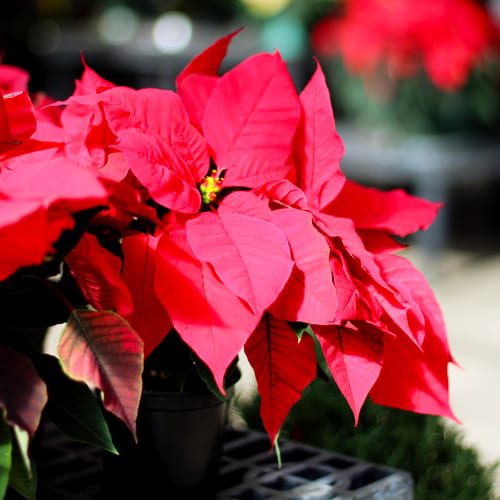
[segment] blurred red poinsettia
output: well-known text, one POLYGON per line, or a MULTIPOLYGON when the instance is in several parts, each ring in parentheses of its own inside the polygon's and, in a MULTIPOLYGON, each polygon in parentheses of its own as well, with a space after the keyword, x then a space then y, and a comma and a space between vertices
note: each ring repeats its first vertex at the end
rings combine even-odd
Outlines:
POLYGON ((346 0, 340 15, 327 18, 318 23, 313 32, 313 45, 320 54, 340 54, 350 71, 368 77, 382 66, 387 70, 389 75, 396 79, 413 75, 420 67, 424 67, 431 81, 442 90, 457 90, 465 84, 473 68, 481 64, 489 57, 497 54, 500 42, 499 29, 485 7, 473 0, 426 0, 415 2, 408 0, 346 0))

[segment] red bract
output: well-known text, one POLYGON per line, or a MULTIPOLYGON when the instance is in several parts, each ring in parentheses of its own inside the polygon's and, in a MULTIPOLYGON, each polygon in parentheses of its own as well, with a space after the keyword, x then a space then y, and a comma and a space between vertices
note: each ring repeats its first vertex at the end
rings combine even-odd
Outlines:
POLYGON ((86 236, 67 260, 89 301, 96 307, 121 311, 143 339, 148 356, 172 327, 211 371, 217 385, 223 391, 225 370, 244 347, 257 376, 265 426, 273 440, 292 405, 315 374, 315 356, 312 340, 306 333, 299 344, 291 323, 309 323, 311 336, 316 336, 332 374, 357 418, 368 394, 379 402, 416 411, 452 415, 447 398, 446 370, 450 357, 439 309, 425 281, 405 260, 391 255, 402 246, 394 239, 428 227, 440 206, 408 195, 401 191, 382 192, 347 181, 340 168, 344 145, 337 133, 326 82, 320 65, 299 97, 280 54, 256 54, 220 77, 217 72, 234 33, 218 41, 189 64, 177 80, 179 95, 166 90, 114 87, 87 68, 77 92, 67 102, 62 118, 66 149, 56 153, 64 159, 72 147, 92 144, 94 160, 85 165, 103 178, 114 199, 112 211, 98 215, 93 222, 100 239, 86 236), (390 380, 400 368, 400 356, 411 370, 391 386, 390 380), (114 256, 99 246, 108 238, 119 247, 114 256))
POLYGON ((391 77, 403 78, 413 74, 423 65, 434 85, 444 90, 456 90, 464 85, 472 69, 499 48, 498 28, 484 7, 471 0, 423 0, 416 3, 409 0, 347 0, 343 13, 338 17, 328 18, 317 25, 313 33, 313 44, 320 53, 339 53, 351 71, 365 76, 372 75, 380 65, 384 65, 391 77))

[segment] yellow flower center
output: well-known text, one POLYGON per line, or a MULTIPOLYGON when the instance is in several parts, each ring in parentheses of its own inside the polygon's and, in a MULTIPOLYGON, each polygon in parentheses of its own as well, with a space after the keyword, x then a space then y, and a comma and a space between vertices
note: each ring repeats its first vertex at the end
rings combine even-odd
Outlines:
POLYGON ((218 193, 222 190, 222 178, 218 177, 216 170, 212 170, 211 174, 204 178, 200 185, 200 190, 202 197, 203 203, 208 204, 213 203, 217 198, 218 193))

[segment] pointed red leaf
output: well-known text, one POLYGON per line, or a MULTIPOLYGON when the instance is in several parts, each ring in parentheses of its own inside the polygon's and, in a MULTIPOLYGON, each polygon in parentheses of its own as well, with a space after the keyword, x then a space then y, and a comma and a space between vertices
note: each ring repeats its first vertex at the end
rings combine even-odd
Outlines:
POLYGON ((418 317, 425 325, 425 335, 431 335, 440 346, 441 350, 447 353, 449 361, 453 361, 448 343, 445 323, 442 311, 429 284, 421 272, 416 269, 410 261, 399 256, 387 255, 382 255, 376 258, 382 269, 383 274, 389 284, 399 291, 404 298, 410 303, 414 305, 414 309, 418 309, 418 317))
POLYGON ((335 319, 337 308, 336 292, 333 284, 329 260, 330 250, 324 238, 313 226, 311 213, 290 208, 272 211, 273 221, 283 232, 287 238, 290 245, 295 266, 290 279, 276 302, 271 307, 269 312, 281 319, 317 324, 331 323, 335 319))
POLYGON ((282 290, 290 275, 293 265, 287 240, 278 227, 262 220, 244 215, 234 213, 219 214, 203 213, 187 222, 186 227, 187 239, 195 255, 202 261, 212 264, 218 276, 229 289, 248 303, 257 315, 261 314, 276 298, 282 290))
POLYGON ((304 335, 299 343, 296 333, 286 322, 277 319, 267 313, 245 345, 245 352, 254 370, 258 386, 258 391, 261 397, 261 410, 262 422, 273 444, 281 427, 292 406, 300 399, 302 392, 316 377, 316 359, 314 345, 311 337, 304 335))
POLYGON ((104 407, 124 422, 136 438, 136 419, 142 389, 143 347, 141 339, 125 320, 114 313, 107 311, 97 311, 77 310, 72 313, 62 334, 58 348, 58 353, 64 370, 73 378, 95 386, 102 391, 104 407))
POLYGON ((287 179, 281 179, 283 180, 272 181, 265 184, 254 189, 253 192, 266 198, 274 202, 275 204, 303 210, 308 210, 308 203, 304 192, 287 179))
POLYGON ((227 50, 232 40, 241 30, 240 29, 218 40, 200 54, 195 57, 178 76, 176 80, 176 86, 178 95, 180 96, 193 124, 201 131, 204 114, 209 97, 215 88, 217 84, 218 79, 217 75, 221 64, 227 52, 227 50))
POLYGON ((354 415, 356 425, 359 418, 359 414, 368 394, 379 376, 383 361, 383 346, 382 335, 373 328, 348 329, 336 326, 328 326, 326 327, 314 327, 314 331, 319 341, 329 369, 334 379, 349 405, 354 415))
POLYGON ((249 336, 256 326, 260 318, 254 315, 248 306, 224 285, 213 272, 210 265, 200 262, 192 253, 186 240, 185 231, 179 230, 164 234, 160 239, 158 246, 158 258, 155 279, 155 286, 159 300, 164 304, 177 331, 181 337, 205 363, 211 371, 220 390, 224 391, 224 375, 227 368, 242 348, 249 336))
POLYGON ((0 346, 0 378, 2 382, 0 386, 0 408, 6 411, 5 419, 12 425, 16 425, 24 430, 33 438, 40 421, 42 411, 48 399, 46 386, 27 357, 5 346, 0 346))
POLYGON ((304 191, 311 206, 316 209, 321 209, 330 203, 340 192, 345 182, 345 178, 340 169, 340 163, 344 153, 343 143, 335 128, 335 123, 330 96, 324 75, 318 62, 316 71, 300 96, 303 113, 297 139, 296 151, 297 163, 297 185, 304 191))
POLYGON ((229 46, 233 38, 243 30, 241 28, 217 40, 205 50, 193 58, 193 59, 181 72, 176 79, 177 91, 188 76, 194 74, 199 74, 212 76, 216 76, 219 70, 221 64, 226 55, 229 46))
POLYGON ((81 57, 81 61, 84 68, 81 78, 81 80, 76 80, 75 85, 75 90, 74 95, 83 95, 91 93, 98 93, 111 88, 115 87, 115 85, 107 80, 106 80, 96 73, 93 69, 88 66, 82 52, 81 57))
POLYGON ((113 310, 122 315, 130 314, 133 306, 129 290, 120 276, 122 264, 121 259, 102 247, 96 237, 89 233, 84 233, 79 242, 65 258, 72 274, 75 278, 84 296, 93 307, 99 310, 113 310))
POLYGON ((406 194, 403 190, 398 189, 386 192, 362 186, 352 181, 347 181, 343 189, 339 195, 328 208, 328 212, 337 216, 351 219, 357 228, 383 230, 401 236, 406 236, 418 230, 427 229, 436 216, 442 204, 432 202, 406 194))
POLYGON ((300 116, 300 104, 292 81, 285 64, 279 55, 259 54, 248 59, 221 77, 207 104, 204 120, 203 129, 219 171, 227 170, 224 180, 225 187, 236 186, 255 187, 268 181, 286 178, 290 170, 290 158, 292 150, 292 141, 300 116))
POLYGON ((168 333, 172 327, 170 319, 163 305, 157 296, 154 286, 157 255, 155 250, 159 239, 150 235, 138 234, 124 237, 122 247, 124 258, 122 277, 131 292, 134 305, 133 311, 126 318, 141 337, 144 343, 144 353, 145 359, 152 352, 168 333))
POLYGON ((407 337, 389 338, 384 338, 384 365, 379 378, 370 393, 372 400, 377 404, 389 406, 419 413, 446 416, 456 420, 449 403, 447 367, 449 359, 449 355, 443 347, 442 343, 435 335, 426 333, 422 353, 415 346, 407 337))

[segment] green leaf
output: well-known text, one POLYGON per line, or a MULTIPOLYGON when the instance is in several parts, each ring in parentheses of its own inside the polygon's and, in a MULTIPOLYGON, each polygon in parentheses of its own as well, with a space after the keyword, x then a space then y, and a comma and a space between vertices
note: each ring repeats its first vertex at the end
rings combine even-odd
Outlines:
POLYGON ((0 498, 4 498, 8 485, 11 466, 12 442, 11 430, 9 425, 6 422, 3 416, 0 419, 0 498))
POLYGON ((63 432, 72 439, 90 444, 116 454, 118 453, 112 441, 111 435, 101 410, 94 394, 85 383, 76 381, 68 377, 64 372, 57 358, 47 355, 43 355, 37 360, 36 367, 48 387, 49 400, 47 407, 48 414, 51 419, 59 428, 63 432))
POLYGON ((36 500, 36 472, 28 455, 28 442, 29 440, 28 433, 17 426, 13 426, 13 432, 14 436, 12 450, 12 460, 9 481, 9 485, 22 496, 29 500, 36 500))
POLYGON ((297 336, 299 343, 302 339, 302 337, 305 332, 312 334, 307 330, 309 329, 310 331, 310 327, 308 324, 300 322, 289 322, 290 327, 293 329, 297 336))
POLYGON ((192 353, 192 359, 195 366, 198 374, 209 390, 219 399, 224 402, 228 401, 228 397, 223 395, 219 389, 215 381, 211 372, 205 364, 198 358, 192 353))
POLYGON ((307 327, 302 330, 302 334, 305 332, 313 338, 316 355, 317 363, 325 379, 333 382, 333 379, 319 342, 314 332, 308 324, 307 327))

